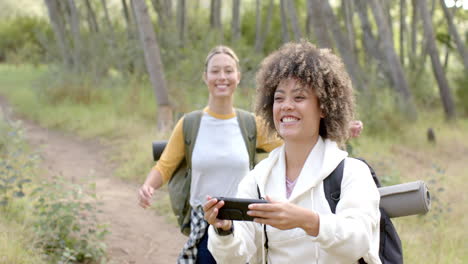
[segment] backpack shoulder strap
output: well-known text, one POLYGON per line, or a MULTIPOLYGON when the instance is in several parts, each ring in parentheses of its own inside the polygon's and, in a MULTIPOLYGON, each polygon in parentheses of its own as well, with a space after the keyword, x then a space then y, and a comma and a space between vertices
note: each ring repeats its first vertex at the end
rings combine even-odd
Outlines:
POLYGON ((339 201, 341 193, 341 184, 343 176, 343 174, 345 159, 343 159, 329 176, 324 179, 324 184, 323 182, 325 196, 328 202, 331 209, 332 213, 335 213, 337 204, 339 201))
POLYGON ((257 131, 255 118, 253 114, 244 110, 236 109, 236 114, 238 118, 239 126, 246 145, 249 156, 250 164, 250 169, 253 169, 255 163, 256 145, 257 131))
POLYGON ((203 112, 202 110, 196 110, 185 115, 183 122, 183 130, 185 150, 185 159, 187 164, 187 168, 191 170, 191 158, 194 146, 197 136, 199 129, 201 119, 203 112))

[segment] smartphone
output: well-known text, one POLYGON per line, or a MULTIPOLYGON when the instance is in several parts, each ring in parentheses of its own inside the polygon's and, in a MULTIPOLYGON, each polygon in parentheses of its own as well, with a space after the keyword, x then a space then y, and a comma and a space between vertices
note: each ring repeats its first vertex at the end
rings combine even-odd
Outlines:
POLYGON ((215 197, 218 201, 223 200, 224 202, 224 206, 220 208, 217 218, 220 219, 230 220, 247 221, 253 221, 254 217, 248 215, 247 213, 249 204, 258 203, 268 203, 268 201, 261 199, 248 199, 244 198, 222 197, 215 197))

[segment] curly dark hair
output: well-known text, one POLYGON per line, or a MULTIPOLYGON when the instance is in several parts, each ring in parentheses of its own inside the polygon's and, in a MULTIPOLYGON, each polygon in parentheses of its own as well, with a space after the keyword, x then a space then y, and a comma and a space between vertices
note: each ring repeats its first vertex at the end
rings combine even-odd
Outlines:
POLYGON ((321 119, 320 124, 319 133, 321 137, 331 139, 342 145, 348 137, 349 129, 349 123, 354 116, 354 96, 351 81, 340 58, 332 53, 329 49, 320 49, 307 41, 303 40, 299 42, 292 42, 284 44, 280 49, 274 52, 264 59, 256 76, 257 86, 257 98, 256 113, 264 119, 271 132, 276 132, 273 117, 273 113, 274 93, 280 82, 285 79, 294 78, 302 85, 311 89, 315 92, 318 98, 321 110, 325 117, 321 119))

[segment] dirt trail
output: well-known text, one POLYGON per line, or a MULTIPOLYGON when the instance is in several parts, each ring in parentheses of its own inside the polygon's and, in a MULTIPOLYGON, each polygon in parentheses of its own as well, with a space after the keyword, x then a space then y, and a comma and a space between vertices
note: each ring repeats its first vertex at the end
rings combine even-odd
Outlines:
MULTIPOLYGON (((107 238, 106 243, 108 247, 109 263, 118 264, 174 263, 186 239, 179 231, 176 226, 166 223, 163 217, 157 215, 151 210, 144 210, 137 205, 137 185, 128 184, 113 177, 113 166, 105 159, 108 149, 94 140, 82 140, 73 135, 40 127, 32 122, 22 119, 26 138, 41 156, 43 160, 42 164, 50 175, 60 175, 75 182, 83 182, 82 179, 89 179, 96 182, 96 192, 102 203, 102 213, 100 220, 109 224, 110 233, 107 238)), ((11 110, 7 109, 5 101, 0 98, 0 104, 7 115, 11 117, 11 110)))

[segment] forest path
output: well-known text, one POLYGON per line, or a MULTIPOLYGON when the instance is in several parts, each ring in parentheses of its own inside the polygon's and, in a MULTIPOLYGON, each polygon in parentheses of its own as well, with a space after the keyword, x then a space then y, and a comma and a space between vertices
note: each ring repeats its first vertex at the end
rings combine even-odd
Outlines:
POLYGON ((106 158, 110 151, 108 147, 102 145, 96 140, 83 140, 74 135, 41 127, 33 122, 14 115, 5 100, 0 97, 0 105, 10 119, 22 121, 26 139, 32 147, 42 157, 42 165, 49 177, 59 175, 75 183, 83 184, 96 183, 96 193, 99 200, 103 204, 99 207, 103 212, 99 217, 100 221, 108 224, 108 229, 111 233, 106 237, 107 250, 109 258, 108 263, 113 264, 120 264, 175 263, 179 252, 186 240, 177 227, 166 222, 163 216, 157 216, 153 210, 145 210, 137 205, 137 193, 138 185, 124 182, 113 176, 114 166, 106 158))

